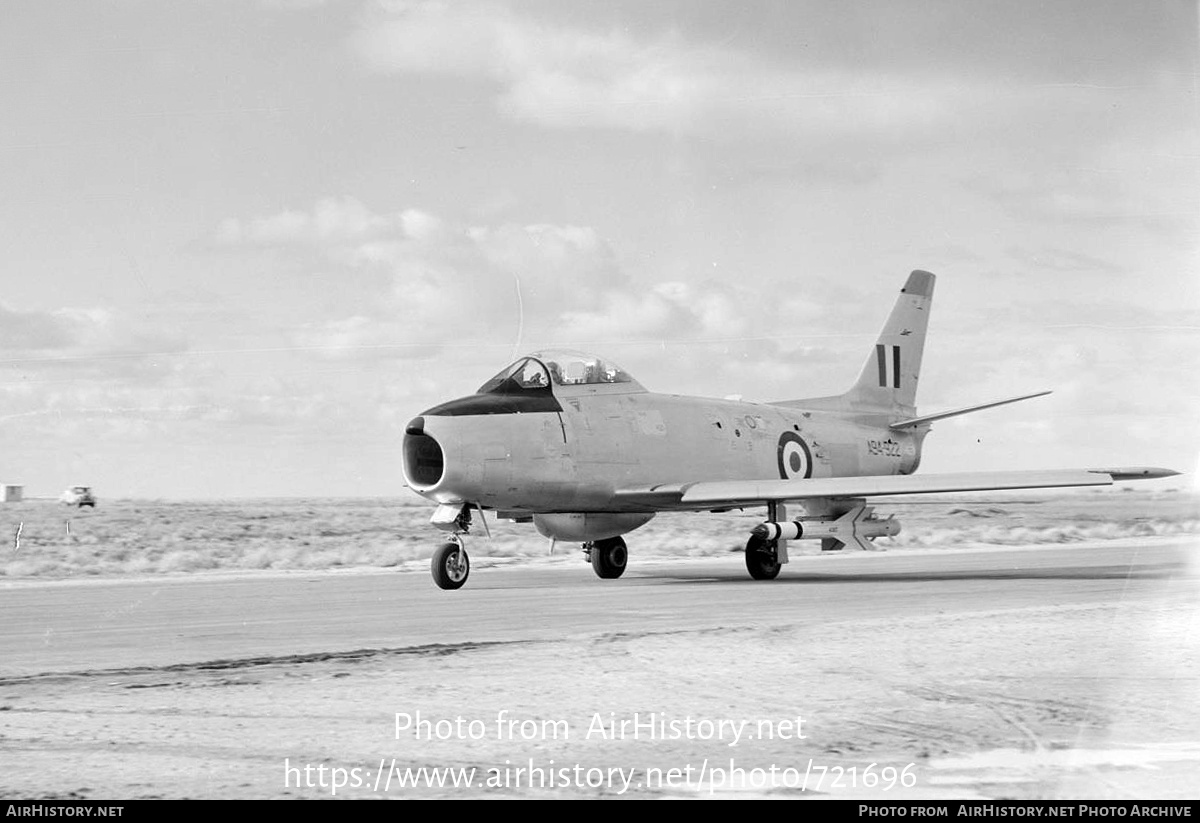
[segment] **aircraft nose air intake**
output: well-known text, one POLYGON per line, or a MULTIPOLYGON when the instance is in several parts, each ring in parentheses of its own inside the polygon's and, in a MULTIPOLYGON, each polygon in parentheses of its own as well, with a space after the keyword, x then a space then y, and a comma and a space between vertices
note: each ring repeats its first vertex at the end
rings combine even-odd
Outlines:
POLYGON ((408 424, 405 431, 402 459, 404 476, 409 486, 418 491, 435 487, 441 480, 445 469, 444 453, 438 441, 424 432, 424 418, 418 417, 408 424))

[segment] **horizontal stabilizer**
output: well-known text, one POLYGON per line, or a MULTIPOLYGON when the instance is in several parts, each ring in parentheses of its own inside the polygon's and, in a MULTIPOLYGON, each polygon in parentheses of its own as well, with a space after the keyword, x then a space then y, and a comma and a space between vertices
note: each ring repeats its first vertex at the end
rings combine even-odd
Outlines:
POLYGON ((897 430, 924 425, 935 421, 1021 401, 1050 394, 1051 390, 1019 396, 983 404, 960 408, 903 420, 890 424, 889 428, 897 430))

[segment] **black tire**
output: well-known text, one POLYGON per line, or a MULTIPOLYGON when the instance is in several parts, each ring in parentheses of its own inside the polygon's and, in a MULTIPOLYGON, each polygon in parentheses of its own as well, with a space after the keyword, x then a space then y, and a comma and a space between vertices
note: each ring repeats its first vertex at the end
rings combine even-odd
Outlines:
POLYGON ((774 542, 757 536, 752 536, 747 544, 745 552, 746 567, 751 577, 756 580, 773 580, 780 574, 781 566, 776 555, 774 542))
POLYGON ((439 546, 433 554, 431 562, 431 570, 435 584, 440 588, 446 590, 453 590, 463 587, 469 575, 470 564, 468 555, 462 547, 456 543, 448 542, 439 546))
POLYGON ((597 576, 603 579, 615 579, 621 577, 626 567, 628 555, 625 541, 620 536, 603 540, 595 541, 590 552, 593 569, 597 576))

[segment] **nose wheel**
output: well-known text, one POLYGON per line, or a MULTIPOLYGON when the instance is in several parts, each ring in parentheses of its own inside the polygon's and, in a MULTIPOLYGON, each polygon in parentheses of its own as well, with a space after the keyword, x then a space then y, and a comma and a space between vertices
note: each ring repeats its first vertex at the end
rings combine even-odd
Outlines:
POLYGON ((468 579, 470 567, 469 558, 464 548, 460 543, 448 542, 441 545, 434 551, 431 562, 431 570, 435 584, 440 588, 446 590, 454 590, 462 587, 468 579))

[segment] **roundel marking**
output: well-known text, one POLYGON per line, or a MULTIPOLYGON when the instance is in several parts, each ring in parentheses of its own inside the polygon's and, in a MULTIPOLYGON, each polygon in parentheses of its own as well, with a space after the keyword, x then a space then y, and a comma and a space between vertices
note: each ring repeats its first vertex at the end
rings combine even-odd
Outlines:
POLYGON ((793 432, 784 432, 780 437, 777 451, 779 472, 782 479, 809 479, 812 474, 812 460, 809 448, 803 439, 793 432))

